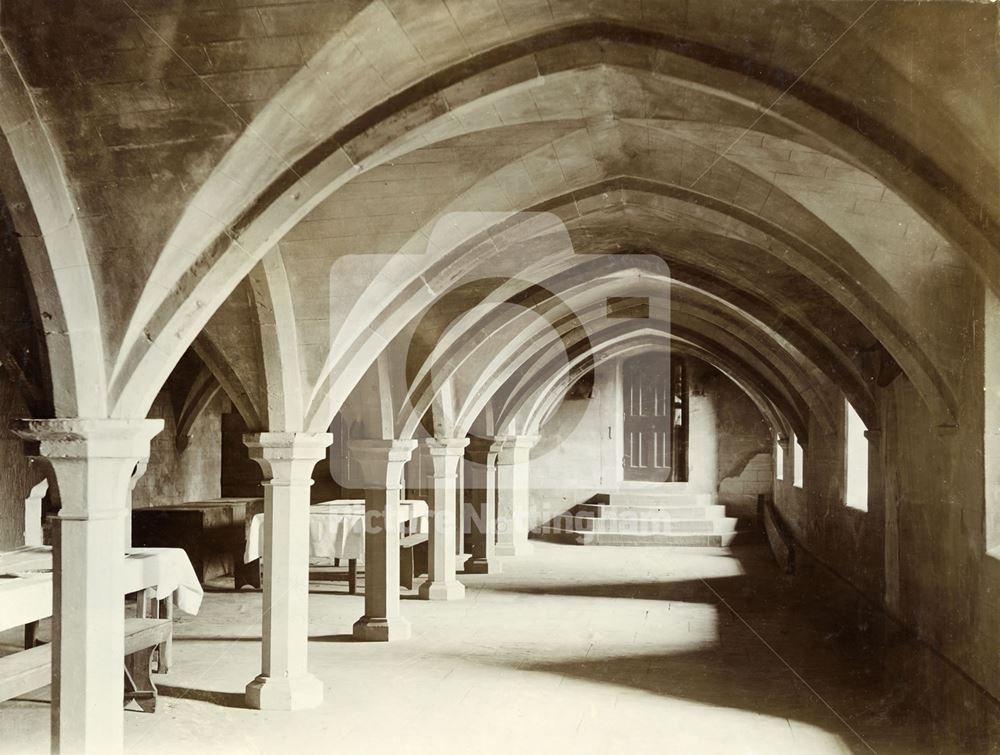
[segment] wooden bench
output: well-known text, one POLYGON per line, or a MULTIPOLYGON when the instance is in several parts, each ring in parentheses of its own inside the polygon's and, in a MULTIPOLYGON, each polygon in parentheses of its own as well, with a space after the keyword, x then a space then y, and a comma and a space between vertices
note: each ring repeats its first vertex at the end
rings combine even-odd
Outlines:
POLYGON ((428 554, 428 535, 424 533, 417 533, 401 537, 399 550, 400 564, 400 585, 409 589, 413 589, 414 578, 427 572, 428 554))
MULTIPOLYGON (((143 711, 151 712, 155 711, 156 689, 150 675, 151 656, 156 647, 170 638, 172 629, 171 622, 165 619, 126 618, 124 635, 125 677, 124 705, 134 699, 143 711)), ((0 658, 0 701, 8 700, 47 686, 52 682, 52 645, 45 644, 14 653, 0 658)))
MULTIPOLYGON (((156 598, 155 588, 148 588, 135 594, 136 606, 136 617, 142 619, 151 618, 168 620, 172 627, 173 615, 173 596, 171 595, 161 600, 156 598)), ((155 656, 156 668, 156 673, 167 673, 172 662, 172 633, 168 633, 168 638, 156 648, 155 656)))
MULTIPOLYGON (((415 577, 427 572, 428 553, 428 535, 424 532, 401 537, 399 550, 400 566, 400 585, 408 589, 412 589, 415 577)), ((357 559, 348 559, 348 590, 351 595, 356 594, 357 580, 357 559)), ((259 572, 257 588, 263 583, 263 560, 259 558, 258 563, 259 572)), ((334 567, 339 567, 341 559, 334 558, 334 567)), ((161 655, 161 665, 163 656, 161 655)))
MULTIPOLYGON (((355 595, 357 591, 357 576, 358 572, 357 565, 357 559, 352 558, 347 560, 348 564, 348 569, 347 573, 349 594, 355 595)), ((339 567, 342 559, 338 558, 333 558, 333 567, 339 567)), ((313 579, 313 573, 312 569, 322 566, 321 564, 311 564, 310 579, 313 579)), ((261 581, 263 581, 263 569, 261 569, 261 581)))
MULTIPOLYGON (((357 559, 348 559, 348 586, 349 594, 353 595, 356 594, 357 584, 357 559)), ((339 566, 340 559, 334 559, 334 565, 339 566)))
MULTIPOLYGON (((428 535, 419 533, 401 537, 399 553, 400 561, 400 585, 412 589, 414 578, 427 571, 427 561, 428 535)), ((349 594, 356 595, 357 575, 357 559, 348 559, 348 576, 349 594)), ((334 559, 334 567, 339 566, 341 559, 334 559)))
POLYGON ((0 658, 0 701, 8 700, 44 687, 51 683, 51 645, 40 645, 0 658))
POLYGON ((172 622, 168 619, 142 618, 126 618, 125 623, 125 681, 124 704, 134 700, 144 712, 154 712, 157 692, 151 677, 152 652, 162 644, 170 640, 172 632, 172 622))

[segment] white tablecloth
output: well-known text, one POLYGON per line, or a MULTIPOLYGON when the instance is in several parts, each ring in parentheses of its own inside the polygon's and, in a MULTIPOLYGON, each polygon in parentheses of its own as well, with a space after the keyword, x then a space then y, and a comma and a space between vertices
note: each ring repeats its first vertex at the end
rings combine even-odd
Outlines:
MULTIPOLYGON (((340 500, 315 504, 310 507, 310 558, 315 560, 326 559, 364 559, 365 504, 364 500, 340 500)), ((416 500, 401 501, 399 515, 401 527, 409 521, 411 533, 427 532, 428 522, 428 506, 424 501, 416 500)), ((264 516, 259 514, 253 517, 248 530, 244 561, 248 563, 260 557, 262 551, 261 540, 261 530, 264 516)))
POLYGON ((44 546, 28 546, 0 554, 0 632, 48 617, 52 612, 53 593, 51 548, 44 546))
POLYGON ((38 546, 24 546, 8 552, 0 552, 0 575, 5 575, 40 571, 45 572, 51 572, 52 566, 52 550, 50 546, 36 545, 38 546))
POLYGON ((53 600, 53 584, 51 574, 45 575, 40 574, 13 578, 0 576, 0 632, 51 616, 53 600))
POLYGON ((203 597, 203 590, 196 573, 185 551, 180 548, 131 548, 126 558, 126 594, 150 587, 155 588, 157 599, 162 600, 173 594, 174 603, 180 610, 193 615, 198 613, 203 597), (136 565, 141 562, 143 566, 141 576, 136 575, 136 565))
MULTIPOLYGON (((31 546, 0 554, 0 631, 8 629, 51 616, 53 589, 51 548, 47 546, 31 546)), ((153 587, 157 599, 164 599, 173 594, 175 603, 180 610, 193 614, 199 612, 203 591, 188 557, 182 549, 170 548, 134 548, 125 557, 123 595, 153 587)))

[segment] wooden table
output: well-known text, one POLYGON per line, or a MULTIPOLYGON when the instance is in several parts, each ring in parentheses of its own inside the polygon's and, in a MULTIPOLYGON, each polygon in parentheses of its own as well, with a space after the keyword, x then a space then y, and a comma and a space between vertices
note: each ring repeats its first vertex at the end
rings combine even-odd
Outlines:
MULTIPOLYGON (((33 624, 52 615, 53 597, 52 550, 50 546, 28 546, 0 554, 0 631, 33 624)), ((175 549, 136 548, 125 554, 123 596, 136 593, 148 600, 169 600, 187 613, 197 614, 204 593, 183 550, 175 549)), ((149 612, 141 607, 143 613, 149 612)))
MULTIPOLYGON (((343 499, 310 505, 310 562, 315 564, 333 562, 338 566, 341 559, 348 560, 349 593, 354 594, 356 589, 357 563, 364 560, 364 540, 366 505, 364 499, 343 499)), ((428 508, 426 502, 419 500, 405 500, 400 502, 400 537, 423 534, 425 542, 428 525, 428 508)), ((243 559, 248 565, 257 564, 262 552, 261 533, 264 518, 262 514, 253 517, 249 526, 243 559)), ((256 586, 260 586, 259 576, 256 586)))
MULTIPOLYGON (((313 504, 310 508, 310 560, 329 559, 351 559, 364 560, 365 501, 361 500, 347 499, 313 504)), ((401 501, 399 514, 401 535, 426 532, 428 524, 428 507, 424 501, 416 500, 401 501)), ((249 529, 243 559, 247 564, 260 557, 262 550, 260 540, 263 515, 252 518, 249 529)))
MULTIPOLYGON (((53 554, 50 546, 26 546, 0 555, 0 631, 24 626, 24 650, 2 658, 0 673, 10 673, 19 678, 8 679, 1 699, 32 689, 46 675, 50 662, 36 645, 37 622, 53 615, 53 554)), ((158 670, 162 673, 167 671, 172 660, 172 634, 170 630, 174 603, 186 613, 197 614, 204 593, 187 556, 182 549, 137 548, 124 555, 123 596, 136 593, 138 620, 143 627, 155 627, 155 636, 162 639, 158 644, 158 670)), ((151 649, 140 642, 127 656, 137 655, 129 662, 139 694, 155 694, 155 688, 148 679, 149 657, 152 651, 144 655, 138 652, 151 649)), ((144 697, 147 706, 152 704, 144 697)))
POLYGON ((141 547, 180 547, 187 553, 199 580, 203 584, 208 580, 232 574, 237 588, 253 582, 252 575, 253 569, 245 566, 243 555, 245 548, 247 525, 253 516, 263 512, 263 498, 219 498, 173 505, 161 505, 134 510, 132 514, 132 544, 141 547))

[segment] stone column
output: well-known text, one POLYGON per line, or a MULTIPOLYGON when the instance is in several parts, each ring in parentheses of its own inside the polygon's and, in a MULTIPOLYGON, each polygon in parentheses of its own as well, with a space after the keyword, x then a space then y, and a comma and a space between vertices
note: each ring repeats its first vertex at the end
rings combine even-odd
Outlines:
POLYGON ((469 439, 456 439, 429 439, 424 441, 431 457, 433 468, 433 490, 428 497, 430 520, 428 579, 420 586, 419 593, 421 598, 429 600, 455 600, 464 598, 465 586, 456 579, 456 511, 457 471, 469 439))
MULTIPOLYGON (((467 555, 465 551, 464 523, 465 501, 465 475, 464 452, 457 461, 456 476, 456 497, 454 509, 456 522, 455 533, 456 570, 459 571, 463 568, 467 555)), ((468 439, 464 438, 465 443, 468 444, 468 439)))
POLYGON ((497 452, 497 537, 496 554, 502 556, 517 556, 532 553, 532 547, 528 541, 529 501, 529 470, 530 450, 538 439, 534 436, 513 436, 499 441, 493 445, 497 452))
POLYGON ((502 565, 496 554, 496 465, 497 453, 491 441, 477 438, 469 446, 466 452, 467 468, 466 472, 467 488, 466 508, 468 519, 467 546, 470 557, 464 568, 465 573, 499 573, 502 565))
POLYGON ((366 500, 365 543, 365 614, 354 624, 353 633, 357 639, 368 641, 389 641, 407 639, 410 635, 410 624, 400 613, 399 586, 399 506, 403 489, 402 474, 405 466, 417 444, 416 440, 359 440, 351 442, 351 449, 360 469, 366 500))
POLYGON ((163 429, 163 420, 97 419, 54 419, 50 420, 19 420, 14 427, 15 434, 27 441, 26 455, 43 458, 52 467, 62 503, 54 540, 53 564, 52 675, 52 752, 95 753, 121 753, 124 746, 123 694, 124 612, 124 542, 130 497, 130 480, 137 463, 149 457, 150 439, 163 429))
POLYGON ((295 710, 319 705, 323 699, 323 685, 307 668, 309 596, 309 510, 313 468, 324 457, 333 437, 328 433, 267 432, 243 436, 250 456, 264 471, 264 521, 262 531, 263 589, 262 612, 262 672, 246 686, 246 701, 251 708, 266 710, 295 710))
POLYGON ((874 515, 881 513, 883 520, 883 561, 884 573, 883 596, 887 610, 893 616, 900 616, 900 529, 898 497, 896 493, 896 475, 888 474, 887 456, 883 433, 880 429, 865 430, 869 454, 868 480, 869 514, 874 515))

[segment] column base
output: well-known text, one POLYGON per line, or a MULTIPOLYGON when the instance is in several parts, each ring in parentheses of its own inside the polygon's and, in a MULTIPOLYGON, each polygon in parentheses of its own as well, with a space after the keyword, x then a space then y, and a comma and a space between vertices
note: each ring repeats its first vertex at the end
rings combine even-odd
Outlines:
POLYGON ((448 581, 448 582, 436 581, 432 582, 429 578, 420 587, 418 593, 420 598, 426 600, 431 600, 450 601, 463 599, 465 595, 465 587, 460 581, 448 581))
POLYGON ((465 564, 463 572, 467 574, 499 574, 502 570, 501 564, 495 557, 491 559, 485 557, 481 558, 471 558, 465 564))
POLYGON ((521 556, 533 554, 533 545, 527 542, 522 543, 508 544, 503 544, 497 543, 495 547, 496 556, 521 556))
POLYGON ((246 686, 245 699, 250 708, 261 710, 296 710, 317 707, 323 702, 324 693, 322 681, 311 674, 289 678, 270 677, 261 674, 246 686))
POLYGON ((391 619, 383 618, 370 618, 363 615, 353 626, 353 636, 360 641, 385 642, 409 639, 411 635, 411 625, 405 618, 397 617, 391 619))

